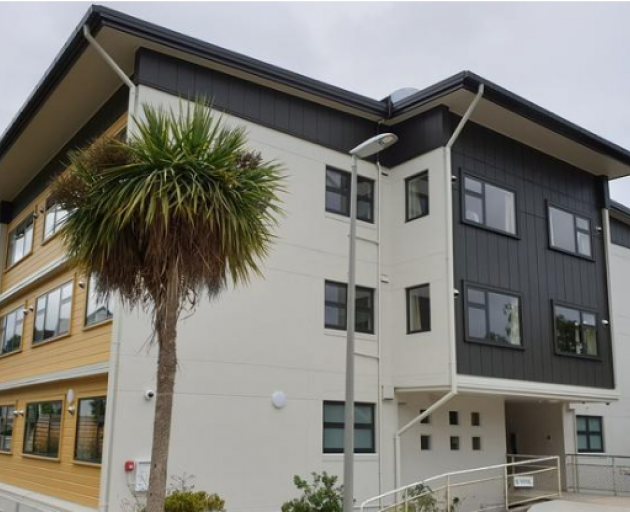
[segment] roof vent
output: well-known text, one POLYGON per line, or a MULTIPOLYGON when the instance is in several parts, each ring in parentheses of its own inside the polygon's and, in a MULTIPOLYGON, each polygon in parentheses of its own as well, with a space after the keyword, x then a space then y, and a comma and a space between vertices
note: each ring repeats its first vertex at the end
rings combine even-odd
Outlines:
POLYGON ((395 91, 390 95, 390 100, 395 104, 420 91, 418 89, 411 87, 405 87, 407 88, 402 88, 395 91))

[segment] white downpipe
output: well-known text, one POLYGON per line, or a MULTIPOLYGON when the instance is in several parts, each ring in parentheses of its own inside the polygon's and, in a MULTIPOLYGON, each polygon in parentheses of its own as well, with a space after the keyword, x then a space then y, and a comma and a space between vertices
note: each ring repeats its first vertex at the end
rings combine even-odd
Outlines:
POLYGON ((88 26, 84 24, 83 29, 83 34, 86 39, 119 77, 122 81, 130 90, 129 103, 129 111, 131 115, 128 121, 127 133, 130 133, 130 127, 133 122, 137 114, 138 96, 138 88, 121 68, 93 37, 88 26))
POLYGON ((377 221, 376 225, 377 231, 376 235, 377 247, 377 333, 377 391, 378 405, 377 409, 378 433, 378 477, 379 493, 382 492, 383 450, 382 434, 383 416, 382 409, 383 405, 382 388, 381 348, 382 340, 381 342, 382 302, 381 263, 381 250, 382 188, 382 171, 380 163, 377 155, 376 169, 377 171, 377 221))
MULTIPOLYGON (((445 404, 458 394, 456 358, 455 315, 454 297, 447 301, 447 330, 449 345, 449 357, 450 391, 440 399, 397 431, 394 437, 395 475, 395 487, 399 489, 402 478, 402 470, 401 437, 404 433, 445 404)), ((447 143, 445 147, 444 154, 445 216, 447 226, 447 254, 446 258, 447 278, 447 290, 454 294, 455 289, 453 263, 454 259, 453 238, 453 209, 451 149, 465 126, 482 97, 484 92, 484 85, 480 84, 478 91, 447 143)))
POLYGON ((611 239, 610 214, 608 208, 603 208, 602 213, 605 251, 606 281, 607 279, 607 295, 609 310, 608 327, 611 340, 613 361, 613 366, 615 389, 618 390, 618 384, 620 367, 618 357, 616 330, 612 289, 612 279, 611 258, 610 251, 612 242, 611 239))
MULTIPOLYGON (((104 442, 105 449, 103 456, 98 508, 100 512, 107 512, 109 508, 109 498, 113 466, 114 427, 116 414, 116 406, 115 402, 118 394, 118 377, 120 362, 120 350, 122 330, 122 322, 123 308, 120 299, 114 312, 113 338, 110 349, 110 363, 108 379, 106 423, 109 427, 105 429, 104 442)), ((127 126, 127 139, 131 136, 134 121, 136 117, 138 101, 138 88, 112 58, 92 36, 88 26, 84 24, 83 29, 84 36, 88 42, 107 63, 129 89, 129 112, 127 126)))

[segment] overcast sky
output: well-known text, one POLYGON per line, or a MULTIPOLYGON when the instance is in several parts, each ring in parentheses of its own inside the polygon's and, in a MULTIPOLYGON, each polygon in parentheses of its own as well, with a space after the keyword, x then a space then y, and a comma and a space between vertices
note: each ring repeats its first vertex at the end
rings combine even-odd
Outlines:
MULTIPOLYGON (((464 69, 469 69, 582 126, 626 148, 630 145, 630 3, 481 3, 281 3, 233 3, 105 2, 107 6, 207 41, 368 96, 381 99, 400 87, 422 88, 464 69)), ((89 7, 89 3, 16 3, 0 3, 0 132, 4 131, 89 7)), ((613 184, 613 197, 630 205, 630 177, 613 184)))

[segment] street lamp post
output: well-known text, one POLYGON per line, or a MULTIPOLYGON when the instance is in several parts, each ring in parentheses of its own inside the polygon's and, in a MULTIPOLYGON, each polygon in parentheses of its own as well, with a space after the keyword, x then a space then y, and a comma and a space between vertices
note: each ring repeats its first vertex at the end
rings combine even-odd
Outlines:
POLYGON ((345 410, 344 433, 344 479, 343 512, 353 512, 354 502, 354 402, 355 364, 355 330, 356 308, 356 240, 357 206, 357 172, 358 160, 371 156, 396 143, 398 139, 396 135, 391 133, 384 133, 368 139, 350 151, 352 158, 352 167, 350 193, 350 222, 349 245, 349 261, 347 295, 347 320, 346 324, 347 332, 346 364, 345 410))

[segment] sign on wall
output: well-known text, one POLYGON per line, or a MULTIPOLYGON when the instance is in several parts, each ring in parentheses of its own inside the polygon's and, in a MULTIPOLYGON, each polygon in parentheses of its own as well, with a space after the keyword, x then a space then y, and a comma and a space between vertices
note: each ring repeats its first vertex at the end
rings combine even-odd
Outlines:
POLYGON ((534 486, 534 477, 532 476, 514 476, 513 480, 514 486, 514 488, 533 488, 534 486))

